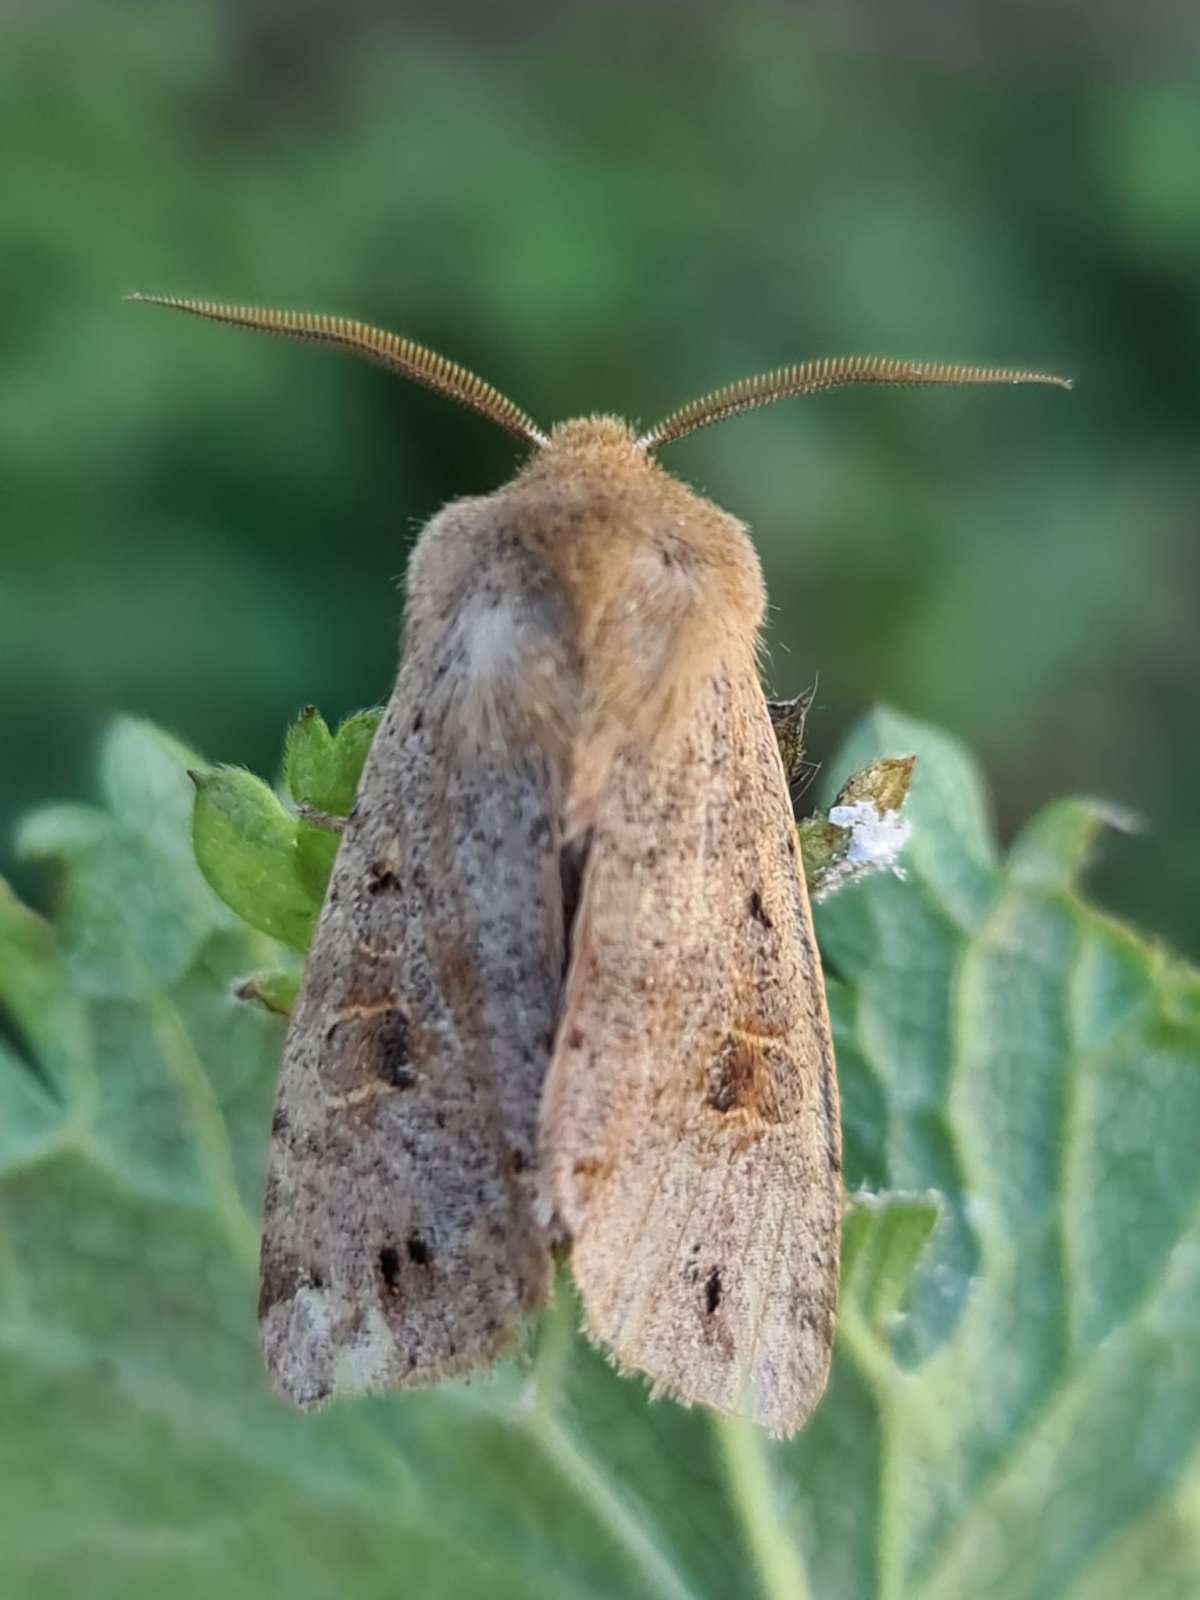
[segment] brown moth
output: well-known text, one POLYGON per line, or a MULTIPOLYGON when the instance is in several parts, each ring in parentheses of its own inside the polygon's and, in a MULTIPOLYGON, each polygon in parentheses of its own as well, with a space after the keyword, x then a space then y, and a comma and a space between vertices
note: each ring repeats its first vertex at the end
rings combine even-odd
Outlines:
POLYGON ((841 1218, 840 1135, 833 1048, 785 774, 756 667, 765 597, 759 563, 744 526, 661 468, 656 449, 700 426, 785 397, 852 384, 1062 382, 1042 373, 852 358, 789 366, 709 394, 641 435, 607 415, 569 421, 547 433, 485 382, 411 341, 337 318, 156 298, 155 302, 215 320, 339 346, 382 363, 479 411, 532 447, 515 479, 492 494, 451 502, 426 525, 408 563, 403 661, 347 823, 289 1030, 272 1131, 263 1227, 260 1320, 266 1362, 276 1386, 298 1404, 474 1372, 515 1346, 525 1318, 548 1300, 555 1252, 569 1246, 589 1334, 662 1393, 748 1417, 783 1436, 801 1425, 825 1387, 833 1337, 841 1218))

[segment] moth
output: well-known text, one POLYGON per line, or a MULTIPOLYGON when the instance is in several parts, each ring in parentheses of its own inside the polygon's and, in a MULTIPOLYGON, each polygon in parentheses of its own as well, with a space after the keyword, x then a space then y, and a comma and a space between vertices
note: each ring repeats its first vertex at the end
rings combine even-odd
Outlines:
POLYGON ((263 1223, 259 1317, 264 1358, 277 1389, 304 1408, 356 1392, 424 1385, 483 1369, 517 1345, 525 1321, 549 1299, 555 1257, 569 1251, 588 1331, 621 1367, 646 1374, 653 1391, 750 1418, 780 1436, 799 1428, 826 1385, 834 1331, 842 1199, 838 1098, 829 1021, 785 776, 756 666, 765 599, 759 562, 744 525, 663 469, 656 452, 699 427, 784 398, 849 385, 1063 382, 1046 373, 857 357, 790 365, 709 393, 641 434, 611 415, 565 421, 548 432, 481 378, 412 341, 340 318, 139 295, 202 318, 348 349, 441 392, 514 434, 530 451, 513 480, 491 494, 452 501, 424 527, 407 566, 403 660, 344 831, 286 1041, 272 1130, 263 1223))

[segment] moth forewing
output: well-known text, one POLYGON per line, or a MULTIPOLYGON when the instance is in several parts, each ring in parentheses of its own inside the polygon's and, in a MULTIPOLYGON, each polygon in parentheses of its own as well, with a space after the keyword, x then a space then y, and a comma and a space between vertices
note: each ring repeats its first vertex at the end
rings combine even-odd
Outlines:
POLYGON ((543 1108, 543 1143, 556 1201, 573 1242, 573 1265, 589 1331, 625 1366, 647 1374, 655 1391, 749 1417, 780 1435, 795 1431, 824 1390, 832 1346, 841 1208, 840 1138, 831 1036, 783 771, 751 655, 717 664, 690 724, 670 744, 623 755, 596 813, 560 1028, 543 1108))
POLYGON ((528 561, 498 536, 489 501, 449 508, 426 529, 410 565, 406 651, 396 689, 377 732, 344 834, 287 1038, 271 1142, 263 1231, 260 1315, 265 1359, 279 1389, 302 1405, 333 1394, 424 1383, 483 1367, 515 1343, 527 1314, 546 1299, 550 1274, 548 1237, 535 1217, 537 1112, 557 1009, 565 953, 557 861, 564 775, 556 697, 571 696, 573 666, 563 649, 564 621, 553 604, 530 603, 528 561))

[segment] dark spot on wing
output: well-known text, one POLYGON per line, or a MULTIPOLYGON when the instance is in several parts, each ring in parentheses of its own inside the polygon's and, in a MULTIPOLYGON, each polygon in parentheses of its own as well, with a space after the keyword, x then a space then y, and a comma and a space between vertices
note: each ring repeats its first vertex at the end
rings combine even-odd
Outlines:
POLYGON ((736 1112, 748 1113, 768 1122, 779 1122, 781 1117, 775 1080, 781 1070, 778 1063, 773 1067, 767 1056, 772 1043, 762 1038, 732 1031, 722 1041, 708 1069, 705 1102, 711 1109, 724 1115, 736 1112))
POLYGON ((389 890, 394 890, 400 888, 400 881, 390 861, 382 857, 373 861, 368 868, 366 886, 369 893, 376 894, 389 890))
POLYGON ((416 1082, 416 1075, 411 1068, 411 1039, 407 1015, 397 1007, 381 1015, 376 1040, 376 1070, 381 1079, 399 1090, 410 1089, 416 1082))
POLYGON ((711 1108, 721 1113, 728 1113, 744 1100, 752 1073, 752 1064, 746 1042, 729 1034, 723 1041, 709 1070, 708 1080, 707 1103, 711 1108))
POLYGON ((712 1315, 716 1311, 720 1303, 722 1295, 722 1289, 721 1268, 713 1267, 707 1276, 704 1287, 706 1313, 712 1315))
POLYGON ((387 1291, 394 1294, 397 1290, 400 1276, 400 1261, 399 1254, 393 1246, 385 1246, 380 1251, 378 1260, 380 1273, 387 1291))
POLYGON ((418 1234, 414 1232, 409 1234, 406 1243, 406 1248, 409 1259, 417 1265, 422 1266, 428 1265, 432 1258, 432 1252, 427 1242, 418 1234))
POLYGON ((584 1035, 581 1029, 575 1028, 570 1031, 567 1041, 568 1048, 575 1050, 580 1049, 584 1043, 584 1035))
POLYGON ((771 918, 765 909, 760 891, 756 888, 749 896, 748 908, 751 917, 755 920, 765 929, 770 930, 774 925, 771 918))

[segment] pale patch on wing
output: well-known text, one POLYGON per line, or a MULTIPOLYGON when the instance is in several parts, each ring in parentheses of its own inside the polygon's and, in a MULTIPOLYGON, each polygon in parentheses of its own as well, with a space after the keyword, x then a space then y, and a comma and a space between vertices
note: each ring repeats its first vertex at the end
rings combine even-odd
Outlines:
POLYGON ((550 622, 558 620, 553 607, 534 596, 483 594, 470 601, 453 620, 450 637, 461 656, 461 672, 446 680, 455 697, 459 744, 483 749, 508 742, 531 745, 560 760, 568 745, 572 718, 565 714, 564 640, 550 632, 550 622))
POLYGON ((488 681, 509 675, 517 665, 520 658, 518 628, 512 604, 507 600, 500 600, 493 604, 479 604, 463 619, 461 625, 467 656, 467 673, 471 677, 488 681))
POLYGON ((349 1341, 335 1350, 333 1383, 335 1392, 358 1394, 379 1389, 388 1382, 394 1359, 394 1341, 392 1331, 385 1317, 376 1306, 366 1308, 360 1327, 350 1337, 349 1341))
POLYGON ((260 1332, 263 1347, 281 1388, 301 1406, 320 1404, 331 1393, 328 1375, 329 1355, 334 1335, 334 1308, 329 1291, 305 1285, 296 1289, 290 1297, 274 1303, 262 1318, 260 1332))

